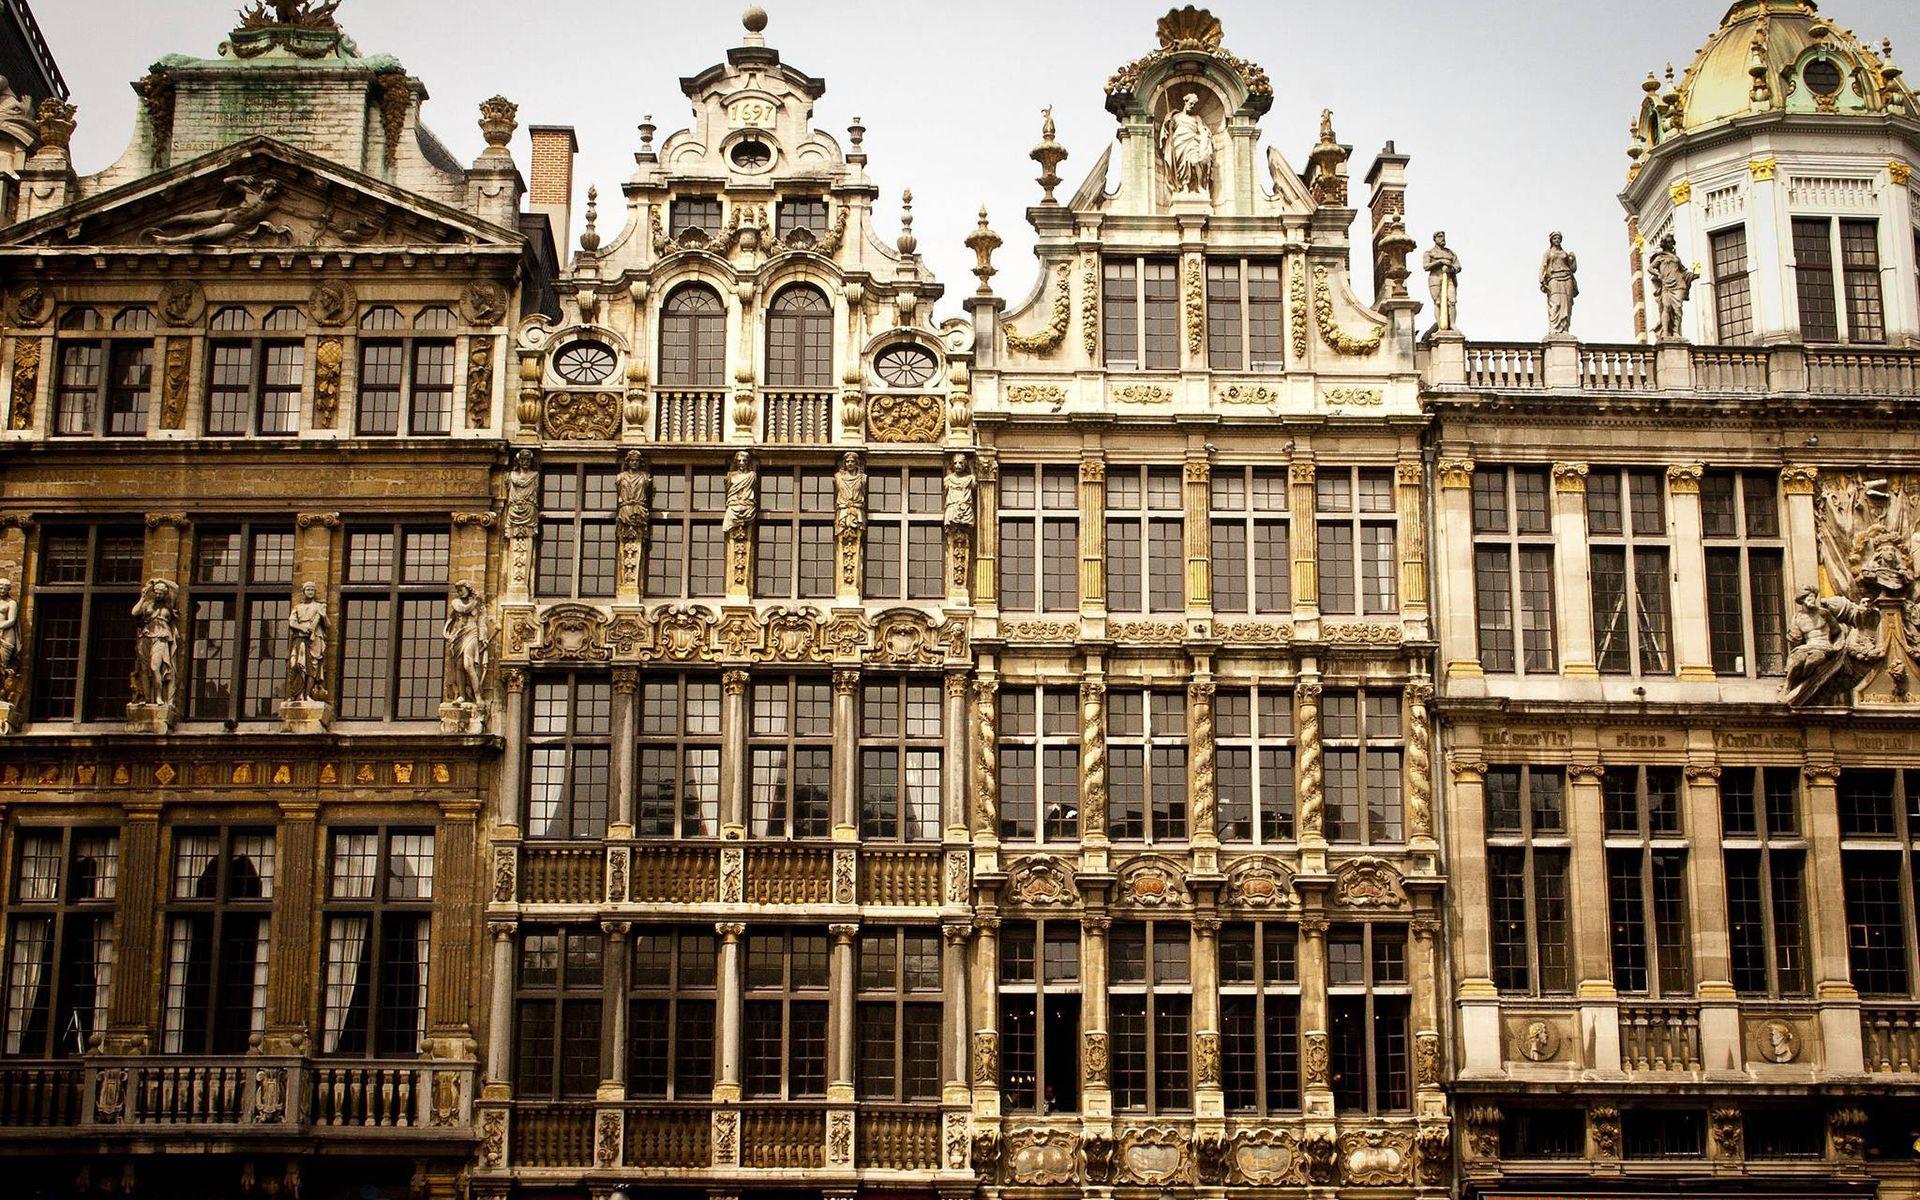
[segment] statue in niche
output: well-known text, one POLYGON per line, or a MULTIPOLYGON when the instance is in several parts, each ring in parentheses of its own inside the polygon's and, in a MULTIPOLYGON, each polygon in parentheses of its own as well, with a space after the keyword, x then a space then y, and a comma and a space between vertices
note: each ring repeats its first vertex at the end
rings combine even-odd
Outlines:
POLYGON ((19 605, 10 579, 0 578, 0 700, 5 700, 12 695, 18 674, 20 659, 19 605))
POLYGON ((1423 268, 1428 274, 1430 291, 1435 307, 1435 331, 1454 331, 1457 314, 1457 287, 1461 266, 1457 253, 1448 246, 1445 231, 1436 231, 1432 247, 1424 255, 1423 268))
POLYGON ((944 524, 948 530, 972 529, 976 519, 976 505, 973 472, 965 456, 956 454, 951 457, 949 469, 944 478, 944 524))
POLYGON ((842 455, 840 466, 835 475, 836 517, 836 530, 843 536, 858 537, 864 526, 865 477, 859 456, 851 451, 842 455))
POLYGON ((443 628, 444 650, 443 697, 449 703, 471 706, 479 703, 489 662, 490 634, 484 598, 470 582, 462 580, 454 583, 443 628))
POLYGON ((1216 146, 1212 130, 1198 112, 1200 93, 1190 91, 1185 95, 1178 110, 1169 114, 1162 123, 1159 135, 1159 150, 1174 194, 1211 195, 1216 146))
POLYGON ((1562 234, 1556 231, 1550 234, 1549 247, 1544 256, 1540 270, 1540 288, 1547 298, 1549 336, 1569 334, 1574 301, 1578 294, 1576 256, 1564 248, 1562 234))
POLYGON ((533 537, 539 516, 538 492, 538 475, 532 450, 522 449, 516 453, 508 476, 504 528, 505 535, 511 539, 533 537))
POLYGON ((17 94, 4 76, 0 76, 0 135, 17 142, 22 149, 30 149, 38 142, 39 126, 33 112, 31 97, 17 94))
POLYGON ((1684 307, 1698 274, 1688 269, 1677 254, 1675 235, 1669 234, 1662 238, 1659 248, 1648 261, 1647 272, 1654 287, 1658 321, 1658 333, 1661 338, 1681 338, 1684 307))
POLYGON ((251 174, 237 174, 223 180, 225 187, 237 193, 236 201, 225 206, 181 214, 164 219, 147 231, 147 240, 160 245, 198 244, 229 239, 250 239, 265 235, 290 242, 292 230, 264 219, 281 203, 282 186, 279 181, 251 174))
POLYGON ((136 658, 131 680, 134 704, 165 708, 172 706, 175 675, 175 660, 179 631, 176 588, 169 580, 156 578, 148 581, 132 610, 136 636, 136 658))
POLYGON ((723 528, 728 537, 747 537, 757 516, 756 473, 752 457, 743 451, 736 453, 727 472, 723 528))
POLYGON ((624 457, 616 482, 617 500, 616 521, 622 541, 634 541, 644 539, 650 525, 653 476, 646 457, 638 451, 629 451, 624 457))
POLYGON ((318 587, 313 581, 302 584, 300 600, 292 606, 289 616, 288 674, 285 699, 297 702, 325 701, 328 697, 325 675, 328 614, 325 604, 318 597, 318 587))

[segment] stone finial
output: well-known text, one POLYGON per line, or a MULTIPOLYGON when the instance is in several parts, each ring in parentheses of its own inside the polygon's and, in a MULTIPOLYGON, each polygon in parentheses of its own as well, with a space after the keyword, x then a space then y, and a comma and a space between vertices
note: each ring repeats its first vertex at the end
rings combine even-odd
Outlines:
POLYGON ((897 248, 903 256, 913 255, 917 249, 917 238, 912 231, 913 218, 912 209, 912 191, 908 189, 903 191, 902 203, 901 232, 897 240, 897 248))
POLYGON ((479 105, 480 118, 478 123, 488 147, 487 154, 505 154, 507 146, 518 127, 517 117, 518 106, 501 95, 495 95, 479 105))
POLYGON ((764 8, 757 5, 749 6, 743 13, 741 19, 745 34, 742 45, 753 46, 762 46, 766 43, 763 35, 768 23, 768 15, 764 8))
POLYGON ((1057 173, 1057 166, 1069 156, 1068 151, 1055 140, 1055 126, 1051 105, 1043 109, 1043 122, 1041 140, 1030 152, 1030 157, 1040 165, 1042 173, 1036 181, 1043 187, 1043 204, 1055 204, 1054 190, 1062 180, 1057 173))
POLYGON ((863 141, 866 130, 861 118, 855 115, 848 127, 849 147, 845 157, 849 164, 863 164, 869 161, 863 146, 863 141))
POLYGON ((640 138, 640 147, 636 155, 636 161, 645 163, 657 161, 657 155, 653 146, 653 139, 657 128, 650 115, 646 113, 638 127, 640 138))
POLYGON ((979 211, 977 227, 966 237, 963 244, 975 253, 977 262, 973 272, 979 280, 977 295, 991 296, 990 278, 997 273, 991 262, 992 253, 1003 244, 1001 237, 989 227, 987 209, 983 204, 979 211))
POLYGON ((57 97, 48 97, 40 102, 37 112, 38 133, 41 151, 45 153, 55 153, 63 156, 68 152, 72 135, 76 127, 77 106, 57 97))
POLYGON ((590 186, 588 191, 583 230, 579 240, 580 248, 583 253, 591 255, 597 253, 603 241, 597 230, 597 187, 590 186))

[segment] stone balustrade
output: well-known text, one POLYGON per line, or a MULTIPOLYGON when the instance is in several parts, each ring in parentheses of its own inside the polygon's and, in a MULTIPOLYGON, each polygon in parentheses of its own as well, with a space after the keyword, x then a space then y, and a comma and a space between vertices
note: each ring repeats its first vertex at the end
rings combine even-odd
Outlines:
POLYGON ((1920 397, 1920 350, 1864 347, 1811 347, 1792 344, 1768 347, 1702 346, 1676 342, 1657 345, 1557 342, 1539 343, 1464 343, 1442 339, 1429 348, 1424 379, 1428 387, 1477 391, 1576 390, 1592 393, 1741 392, 1851 396, 1920 397))
POLYGON ((1629 1071, 1699 1071, 1702 1065, 1700 1026, 1698 1005, 1690 1003, 1622 1003, 1618 1011, 1622 1066, 1629 1071))

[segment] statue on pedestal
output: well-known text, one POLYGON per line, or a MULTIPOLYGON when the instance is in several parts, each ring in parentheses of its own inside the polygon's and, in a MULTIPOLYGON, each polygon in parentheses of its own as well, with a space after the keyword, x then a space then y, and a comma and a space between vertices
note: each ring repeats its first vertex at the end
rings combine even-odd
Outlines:
POLYGON ((1576 256, 1564 248, 1562 233, 1555 232, 1550 235, 1550 246, 1543 257, 1540 273, 1540 288, 1547 298, 1549 336, 1563 336, 1569 333, 1574 301, 1578 294, 1576 256))
POLYGON ((1159 135, 1159 150, 1173 193, 1207 196, 1211 194, 1215 153, 1215 140, 1211 129, 1197 111, 1200 95, 1196 92, 1187 92, 1178 111, 1171 112, 1162 123, 1159 135))
POLYGON ((477 706, 480 702, 490 656, 490 632, 483 595, 469 582, 463 580, 454 583, 443 628, 444 649, 443 696, 448 704, 477 706))
POLYGON ((326 606, 318 597, 318 587, 313 581, 302 584, 300 600, 292 606, 289 615, 288 673, 285 697, 288 702, 324 702, 329 698, 325 676, 328 615, 326 606))
POLYGON ((1647 272, 1654 288, 1658 322, 1658 335, 1662 338, 1681 338, 1684 307, 1698 274, 1688 269, 1677 254, 1675 236, 1669 233, 1661 241, 1659 249, 1648 261, 1647 272))
POLYGON ((174 695, 175 661, 179 632, 176 588, 171 581, 156 578, 148 581, 132 611, 136 635, 136 657, 131 679, 133 703, 163 709, 171 708, 174 695))
POLYGON ((1435 331, 1454 331, 1457 315, 1457 283, 1461 268, 1458 256, 1447 244, 1445 231, 1439 231, 1434 234, 1433 246, 1423 256, 1423 269, 1428 273, 1430 294, 1435 306, 1435 331))

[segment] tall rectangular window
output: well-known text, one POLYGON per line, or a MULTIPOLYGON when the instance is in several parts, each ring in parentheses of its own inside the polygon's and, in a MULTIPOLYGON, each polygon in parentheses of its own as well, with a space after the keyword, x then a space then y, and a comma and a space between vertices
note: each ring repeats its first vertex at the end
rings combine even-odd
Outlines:
POLYGON ((1792 224, 1793 249, 1802 338, 1806 341, 1842 341, 1868 344, 1885 342, 1885 322, 1878 239, 1878 222, 1873 219, 1841 219, 1825 217, 1793 217, 1792 224), (1844 307, 1836 299, 1844 294, 1844 307))
POLYGON ((1118 370, 1176 370, 1179 364, 1178 262, 1169 258, 1108 258, 1103 265, 1102 326, 1106 367, 1118 370))
POLYGON ((131 611, 139 597, 143 574, 144 534, 137 526, 48 528, 42 539, 40 568, 35 585, 35 643, 36 679, 32 692, 36 716, 42 720, 123 720, 131 696, 130 677, 135 660, 136 634, 131 611))
POLYGON ((608 814, 612 721, 610 681, 605 677, 582 673, 539 678, 532 683, 532 702, 529 706, 527 836, 533 839, 597 839, 605 836, 608 814))
POLYGON ((829 973, 828 939, 824 933, 808 930, 751 932, 745 939, 746 976, 743 1009, 744 1092, 748 1097, 767 1099, 815 1098, 825 1096, 829 973))
POLYGON ((1393 471, 1385 469, 1321 467, 1315 480, 1319 607, 1326 614, 1378 614, 1398 611, 1396 530, 1397 524, 1393 471))
POLYGON ((321 1049, 323 1054, 410 1059, 418 1055, 425 1034, 430 944, 429 927, 433 893, 435 838, 430 830, 330 830, 321 1049))
POLYGON ((1687 903, 1687 843, 1682 820, 1682 769, 1675 767, 1609 765, 1603 778, 1603 803, 1614 985, 1621 993, 1664 996, 1684 995, 1692 989, 1687 903))
POLYGON ((1295 838, 1295 753, 1292 691, 1280 687, 1263 685, 1250 689, 1221 689, 1215 703, 1217 804, 1218 836, 1224 844, 1290 844, 1295 838))
POLYGON ((630 1030, 627 1072, 629 1093, 637 1097, 700 1101, 710 1100, 715 1076, 717 977, 717 943, 712 927, 690 929, 654 926, 637 930, 633 938, 629 999, 630 1030))
POLYGON ((832 746, 832 696, 829 682, 823 678, 769 676, 756 679, 752 685, 749 779, 750 831, 754 838, 826 838, 831 834, 830 793, 832 746))
POLYGON ((1702 476, 1701 503, 1706 569, 1706 604, 1714 673, 1734 676, 1777 675, 1785 673, 1786 599, 1784 593, 1784 553, 1777 481, 1773 472, 1709 470, 1702 476))
POLYGON ((1290 503, 1287 471, 1280 468, 1215 467, 1210 478, 1213 607, 1217 613, 1283 613, 1291 610, 1289 515, 1290 503))
POLYGON ((1302 1106, 1300 1051, 1300 992, 1296 927, 1273 920, 1223 925, 1218 943, 1221 1037, 1221 1081, 1228 1113, 1269 1114, 1297 1112, 1302 1106))
POLYGON ((940 839, 940 805, 943 749, 943 718, 940 682, 923 677, 903 676, 863 680, 861 687, 860 743, 860 835, 867 839, 917 842, 940 839))
POLYGON ((1109 833, 1115 841, 1184 841, 1188 835, 1186 694, 1178 690, 1115 689, 1110 692, 1107 713, 1107 734, 1109 757, 1109 833))
POLYGON ((1008 842, 1074 842, 1080 837, 1080 740, 1076 693, 1072 688, 1010 685, 1001 689, 999 700, 998 749, 999 837, 1008 842))
MULTIPOLYGON (((722 717, 721 681, 711 676, 648 673, 641 683, 637 769, 637 833, 644 837, 674 837, 709 838, 720 835, 719 812, 722 717)), ((808 729, 816 728, 809 717, 808 729)))
POLYGON ((1192 1109, 1190 931, 1186 923, 1167 921, 1114 923, 1108 945, 1111 1086, 1114 1110, 1153 1113, 1183 1112, 1192 1109))
POLYGON ((864 556, 866 597, 873 599, 938 599, 944 595, 943 488, 941 472, 934 469, 889 469, 870 470, 867 483, 867 524, 864 556))
POLYGON ((857 1090, 860 1099, 880 1101, 937 1101, 940 1097, 941 959, 938 929, 923 927, 888 928, 864 928, 858 946, 857 1006, 858 1068, 857 1090))
POLYGON ((341 719, 418 720, 435 717, 442 695, 451 538, 449 530, 385 526, 348 529, 345 579, 342 590, 342 664, 337 695, 341 719))
POLYGON ((1554 571, 1548 476, 1545 468, 1492 467, 1476 470, 1473 477, 1474 565, 1480 665, 1490 673, 1552 673, 1557 669, 1554 627, 1554 571))
POLYGON ((191 600, 191 666, 188 714, 197 719, 261 719, 273 717, 286 672, 286 640, 293 572, 294 531, 289 528, 242 526, 232 529, 197 529, 191 600))
POLYGON ((1400 1112, 1412 1108, 1411 1022, 1406 927, 1372 923, 1333 926, 1326 940, 1330 1079, 1337 1112, 1400 1112))
POLYGON ((537 543, 536 594, 542 597, 611 597, 615 591, 617 552, 614 512, 617 503, 616 472, 613 468, 566 465, 545 468, 541 473, 541 515, 537 543))
POLYGON ((1322 702, 1322 741, 1324 748, 1324 794, 1323 832, 1329 842, 1396 843, 1404 841, 1402 762, 1403 729, 1400 693, 1396 690, 1326 690, 1322 702))
POLYGON ((304 340, 277 335, 302 332, 305 321, 297 309, 285 306, 273 309, 258 324, 247 310, 235 306, 220 310, 210 321, 215 337, 209 342, 207 434, 214 436, 289 435, 297 431, 306 377, 304 340))
POLYGON ((1184 510, 1180 469, 1110 465, 1106 483, 1106 560, 1108 608, 1115 612, 1180 612, 1184 606, 1184 510))
POLYGON ((1863 995, 1878 997, 1907 997, 1913 995, 1915 916, 1913 889, 1920 852, 1920 775, 1910 769, 1854 769, 1847 770, 1837 780, 1845 903, 1852 982, 1863 995))
POLYGON ((271 829, 217 828, 177 828, 173 833, 173 867, 167 912, 162 1051, 166 1053, 237 1055, 246 1053, 265 1023, 270 922, 275 871, 275 840, 271 829))
POLYGON ((1554 995, 1572 992, 1571 927, 1568 885, 1570 843, 1567 832, 1564 769, 1515 765, 1499 765, 1486 768, 1484 792, 1494 983, 1503 991, 1554 995))
POLYGON ((1073 466, 1010 465, 1002 467, 999 491, 1000 577, 1000 607, 1006 611, 1072 612, 1078 609, 1079 539, 1077 474, 1073 466))
POLYGON ((381 305, 366 311, 360 319, 361 332, 357 432, 364 436, 392 436, 404 431, 413 435, 443 435, 451 433, 455 384, 455 342, 451 336, 438 336, 458 325, 456 316, 447 307, 428 307, 418 314, 410 327, 398 309, 381 305))
POLYGON ((1809 993, 1805 837, 1798 815, 1798 771, 1793 768, 1726 766, 1719 781, 1732 981, 1740 993, 1758 996, 1802 996, 1809 993))
POLYGON ((835 551, 833 537, 834 489, 832 471, 816 468, 762 470, 759 475, 759 513, 755 524, 756 542, 754 595, 761 598, 808 599, 830 598, 834 593, 835 551))
POLYGON ((104 1029, 114 960, 119 837, 117 830, 99 827, 24 828, 16 834, 13 886, 10 898, 5 971, 4 1029, 0 1029, 0 1051, 9 1057, 66 1058, 85 1054, 92 1035, 104 1029))
POLYGON ((1206 324, 1209 368, 1216 371, 1277 370, 1283 366, 1282 306, 1279 263, 1270 261, 1209 258, 1206 267, 1206 324))
POLYGON ((513 1036, 516 1044, 515 1095, 536 1099, 591 1098, 601 1079, 602 1024, 605 964, 604 941, 598 928, 576 926, 522 927, 513 1036))
POLYGON ((1005 1111, 1032 1114, 1078 1111, 1080 1077, 1081 944, 1079 924, 1070 918, 1047 921, 1008 921, 999 940, 996 995, 999 1008, 1001 1098, 1005 1111))
POLYGON ((725 592, 726 549, 722 520, 725 504, 725 472, 702 468, 669 467, 655 471, 652 520, 648 535, 646 594, 652 598, 717 597, 725 592))
POLYGON ((1885 326, 1878 243, 1878 222, 1872 219, 1839 220, 1842 267, 1847 305, 1848 340, 1855 343, 1878 343, 1885 341, 1885 326))
POLYGON ((54 392, 53 434, 63 436, 142 437, 146 432, 151 393, 155 342, 152 333, 154 318, 146 307, 129 307, 119 311, 106 323, 98 310, 86 308, 63 315, 55 348, 57 370, 54 392), (80 331, 80 338, 69 338, 69 331, 80 331))
POLYGON ((1830 219, 1823 217, 1794 217, 1791 222, 1797 298, 1802 339, 1808 342, 1840 340, 1839 318, 1837 313, 1830 219))
POLYGON ((1586 488, 1596 662, 1600 672, 1649 675, 1673 673, 1670 550, 1663 480, 1658 470, 1603 468, 1594 469, 1586 488))
POLYGON ((1753 333, 1752 300, 1749 274, 1746 226, 1742 224, 1715 231, 1709 235, 1712 270, 1717 340, 1723 344, 1741 344, 1751 340, 1753 333))

